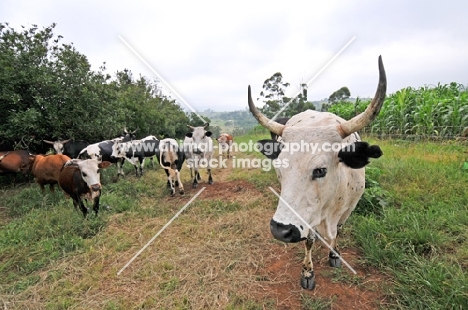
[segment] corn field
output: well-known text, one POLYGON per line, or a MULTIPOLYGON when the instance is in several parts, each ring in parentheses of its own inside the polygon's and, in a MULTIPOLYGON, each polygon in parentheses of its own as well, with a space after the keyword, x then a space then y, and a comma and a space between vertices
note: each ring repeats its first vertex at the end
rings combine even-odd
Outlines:
MULTIPOLYGON (((451 139, 468 135, 468 90, 463 84, 451 83, 431 87, 427 86, 416 89, 411 87, 404 88, 392 94, 388 95, 378 117, 366 129, 365 133, 381 136, 413 137, 443 139, 451 139)), ((348 120, 355 115, 365 110, 370 101, 358 100, 354 103, 340 103, 332 105, 328 111, 336 114, 348 120)))

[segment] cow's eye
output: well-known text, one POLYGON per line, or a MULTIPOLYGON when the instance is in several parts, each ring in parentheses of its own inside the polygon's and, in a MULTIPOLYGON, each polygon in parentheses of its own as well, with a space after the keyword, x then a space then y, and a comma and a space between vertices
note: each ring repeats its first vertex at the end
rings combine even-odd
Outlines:
POLYGON ((312 180, 314 180, 318 178, 321 178, 325 176, 327 172, 327 169, 325 168, 317 168, 313 170, 312 176, 312 180))
POLYGON ((87 174, 83 172, 82 175, 83 177, 87 177, 87 174))
POLYGON ((101 173, 101 169, 98 169, 97 172, 99 175, 101 173))

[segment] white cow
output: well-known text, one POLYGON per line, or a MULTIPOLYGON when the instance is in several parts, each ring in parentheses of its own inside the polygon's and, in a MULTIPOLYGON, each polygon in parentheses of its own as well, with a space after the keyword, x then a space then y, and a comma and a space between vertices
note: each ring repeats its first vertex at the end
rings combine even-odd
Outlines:
POLYGON ((209 175, 208 180, 208 184, 213 184, 213 180, 211 172, 211 164, 213 153, 213 141, 211 137, 212 133, 211 131, 206 131, 206 129, 209 125, 208 123, 203 126, 195 127, 187 125, 192 131, 185 136, 192 139, 191 144, 189 151, 192 157, 188 164, 194 168, 194 173, 192 187, 197 189, 198 185, 198 181, 201 179, 199 173, 198 169, 206 167, 209 175))
POLYGON ((260 140, 259 145, 265 155, 280 162, 276 167, 277 174, 281 184, 281 198, 270 224, 270 231, 276 239, 286 242, 298 242, 305 239, 306 250, 301 277, 301 286, 306 289, 312 289, 316 286, 311 255, 311 247, 316 236, 314 230, 336 250, 330 251, 329 260, 331 266, 336 267, 341 265, 336 243, 337 230, 347 219, 355 207, 364 191, 365 183, 365 165, 369 163, 369 157, 378 158, 383 154, 378 146, 370 146, 365 142, 361 142, 359 136, 356 132, 371 123, 378 114, 385 98, 386 90, 386 76, 381 57, 379 57, 379 83, 375 97, 363 113, 347 121, 331 113, 308 110, 294 116, 284 125, 270 120, 258 111, 252 100, 250 86, 248 90, 248 100, 250 110, 260 124, 282 138, 279 142, 275 140, 260 140), (305 151, 307 145, 311 146, 305 151))

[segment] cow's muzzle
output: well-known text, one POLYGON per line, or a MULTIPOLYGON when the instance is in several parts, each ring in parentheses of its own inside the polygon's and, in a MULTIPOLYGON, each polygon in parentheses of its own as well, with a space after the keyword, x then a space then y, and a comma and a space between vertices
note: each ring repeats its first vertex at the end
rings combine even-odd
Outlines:
POLYGON ((301 237, 301 235, 300 231, 296 226, 289 224, 285 225, 277 222, 272 219, 270 222, 270 228, 271 232, 275 239, 288 243, 293 243, 305 240, 305 238, 301 237))
POLYGON ((101 185, 99 184, 95 184, 91 186, 92 191, 96 192, 101 190, 101 185))

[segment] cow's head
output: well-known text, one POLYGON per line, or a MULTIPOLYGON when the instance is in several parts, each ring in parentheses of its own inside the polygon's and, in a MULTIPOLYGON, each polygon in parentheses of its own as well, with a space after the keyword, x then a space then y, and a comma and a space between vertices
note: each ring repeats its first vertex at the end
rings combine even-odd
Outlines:
POLYGON ((72 139, 68 139, 66 140, 61 140, 53 141, 43 140, 45 143, 50 144, 52 145, 56 154, 63 154, 64 150, 64 145, 72 139))
POLYGON ((270 158, 278 161, 275 166, 281 185, 281 197, 276 211, 270 223, 271 232, 276 239, 286 242, 297 242, 306 238, 310 232, 309 227, 320 227, 325 217, 332 216, 337 217, 337 223, 344 214, 344 207, 356 204, 364 189, 364 170, 355 170, 362 168, 368 163, 368 157, 379 157, 381 153, 379 146, 369 146, 366 142, 361 142, 356 132, 371 123, 378 114, 385 98, 386 88, 386 76, 380 56, 379 59, 379 84, 374 98, 364 112, 347 121, 331 113, 323 113, 312 111, 305 111, 294 116, 284 125, 269 119, 259 112, 252 101, 250 85, 248 91, 248 99, 250 111, 261 125, 282 138, 280 142, 273 140, 265 140, 259 141, 262 152, 270 158))
POLYGON ((225 133, 224 133, 220 135, 217 140, 219 142, 217 143, 223 144, 228 143, 228 141, 229 135, 225 133))
POLYGON ((186 137, 192 138, 192 150, 194 154, 200 154, 203 152, 208 151, 210 146, 207 139, 211 139, 212 132, 211 131, 207 131, 206 128, 210 125, 207 123, 203 126, 195 127, 188 125, 187 126, 193 131, 186 134, 186 137))
POLYGON ((107 161, 99 162, 95 159, 79 160, 76 159, 69 161, 66 165, 70 164, 75 165, 79 168, 81 175, 82 179, 90 190, 91 195, 90 200, 100 195, 101 186, 100 179, 100 175, 101 169, 105 169, 111 165, 111 163, 107 161))
POLYGON ((133 131, 128 131, 125 127, 121 135, 118 139, 123 142, 130 141, 136 138, 136 132, 137 132, 139 128, 138 128, 133 131))

